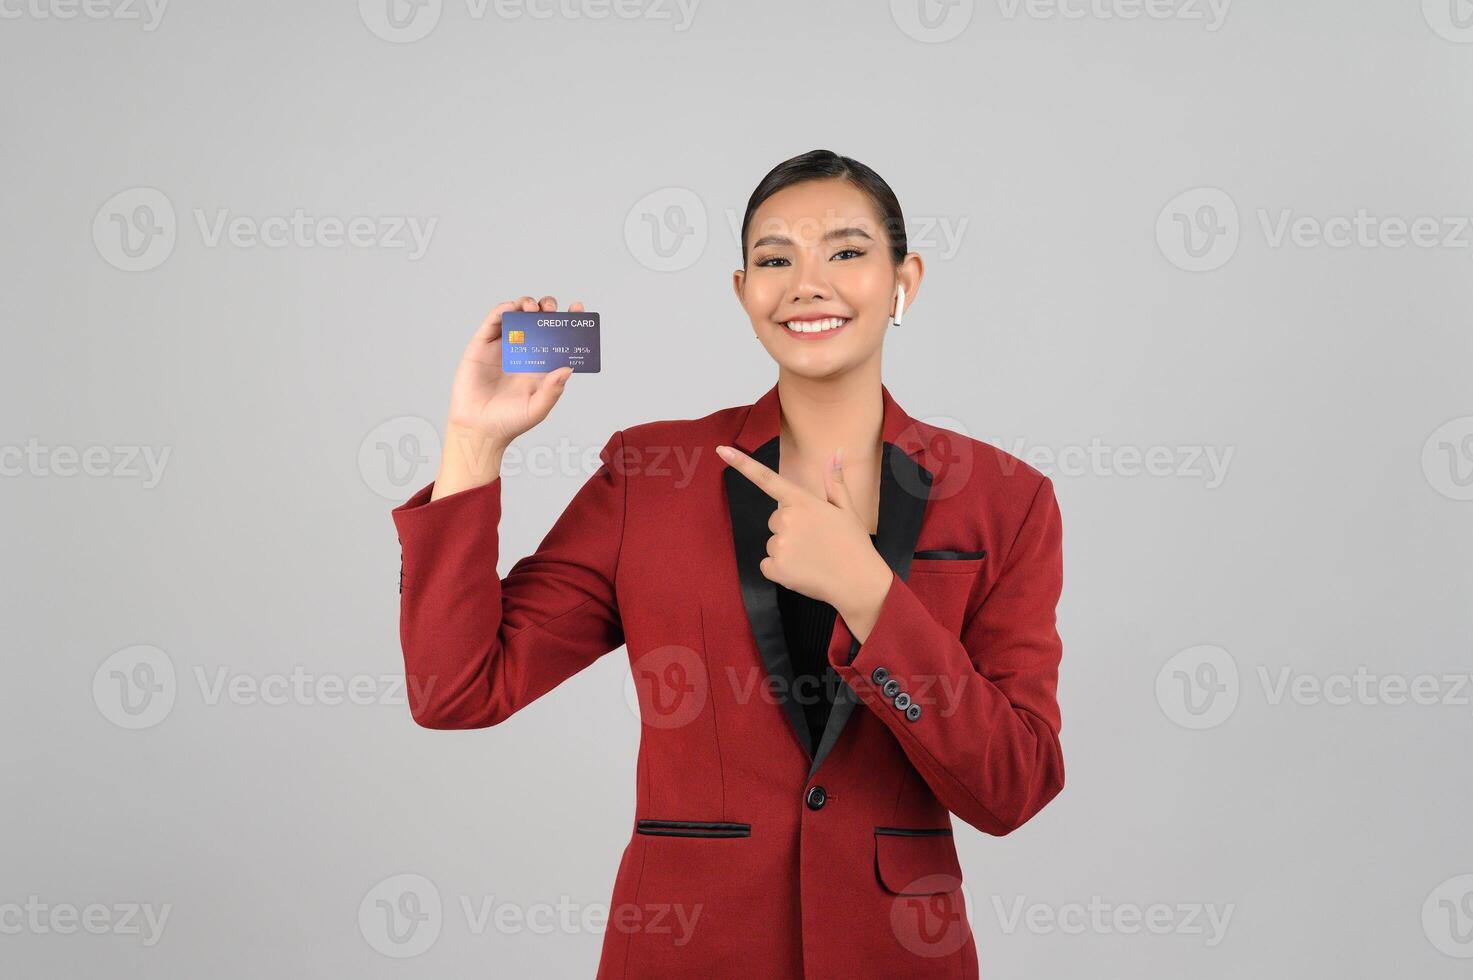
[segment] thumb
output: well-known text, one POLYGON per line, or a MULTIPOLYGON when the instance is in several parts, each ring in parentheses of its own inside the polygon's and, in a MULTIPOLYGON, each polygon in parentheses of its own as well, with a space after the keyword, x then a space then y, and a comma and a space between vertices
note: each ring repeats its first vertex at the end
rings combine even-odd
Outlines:
POLYGON ((541 380, 530 396, 529 400, 530 415, 539 422, 546 417, 560 397, 565 388, 565 382, 573 372, 571 367, 550 372, 541 380))
POLYGON ((847 485, 844 479, 842 460, 842 446, 835 453, 825 474, 825 483, 826 495, 829 502, 847 511, 854 511, 854 506, 847 485))

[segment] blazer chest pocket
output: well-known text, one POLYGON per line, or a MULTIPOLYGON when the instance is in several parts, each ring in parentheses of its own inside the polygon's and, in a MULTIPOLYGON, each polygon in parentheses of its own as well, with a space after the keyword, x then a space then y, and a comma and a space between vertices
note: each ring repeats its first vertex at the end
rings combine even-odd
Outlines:
POLYGON ((641 819, 636 822, 636 832, 643 835, 658 836, 705 838, 743 838, 751 836, 751 825, 746 823, 641 819))
POLYGON ((927 895, 949 893, 961 885, 962 875, 950 828, 922 829, 881 827, 875 829, 875 861, 878 880, 886 891, 895 895, 927 895))
POLYGON ((943 549, 914 551, 906 581, 939 622, 959 635, 965 617, 968 599, 986 558, 986 550, 970 551, 943 549))

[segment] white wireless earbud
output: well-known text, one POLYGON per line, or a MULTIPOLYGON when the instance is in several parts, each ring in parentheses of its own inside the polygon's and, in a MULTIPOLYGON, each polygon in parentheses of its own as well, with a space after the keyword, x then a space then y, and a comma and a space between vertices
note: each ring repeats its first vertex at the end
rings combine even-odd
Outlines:
POLYGON ((900 326, 905 302, 905 291, 903 285, 897 286, 897 297, 895 313, 892 319, 893 326, 900 326))

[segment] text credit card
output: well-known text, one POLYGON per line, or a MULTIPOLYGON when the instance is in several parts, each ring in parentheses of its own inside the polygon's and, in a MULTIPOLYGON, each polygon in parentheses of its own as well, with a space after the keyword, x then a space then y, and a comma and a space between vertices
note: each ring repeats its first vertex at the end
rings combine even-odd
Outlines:
POLYGON ((510 311, 502 314, 502 333, 501 342, 503 371, 511 373, 546 372, 570 366, 575 373, 598 373, 600 369, 600 315, 595 312, 536 312, 510 311))

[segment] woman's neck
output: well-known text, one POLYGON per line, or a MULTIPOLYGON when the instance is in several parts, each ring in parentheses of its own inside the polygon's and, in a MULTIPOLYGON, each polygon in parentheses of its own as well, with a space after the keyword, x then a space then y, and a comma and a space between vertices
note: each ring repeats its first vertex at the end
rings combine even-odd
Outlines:
POLYGON ((815 380, 780 372, 777 384, 781 411, 781 430, 785 448, 791 447, 799 462, 824 466, 835 450, 842 447, 845 460, 857 463, 877 458, 881 445, 883 418, 883 400, 879 376, 855 371, 837 379, 815 380))
POLYGON ((839 379, 815 380, 780 373, 777 384, 781 411, 779 472, 818 495, 824 494, 824 473, 835 450, 842 447, 845 479, 857 508, 872 532, 877 526, 879 467, 883 420, 883 398, 878 374, 867 376, 853 371, 839 379))

